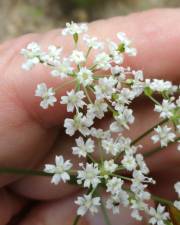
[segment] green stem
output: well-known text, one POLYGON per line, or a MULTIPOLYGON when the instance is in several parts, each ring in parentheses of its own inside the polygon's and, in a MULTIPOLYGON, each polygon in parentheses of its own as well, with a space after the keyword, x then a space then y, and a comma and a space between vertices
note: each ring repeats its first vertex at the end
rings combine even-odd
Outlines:
POLYGON ((112 175, 122 179, 129 181, 132 181, 132 178, 120 175, 116 174, 112 174, 114 173, 110 174, 112 175))
POLYGON ((100 139, 97 139, 99 150, 101 163, 103 166, 103 151, 100 139))
MULTIPOLYGON (((160 197, 155 195, 151 194, 151 198, 155 201, 161 203, 165 205, 173 205, 173 201, 172 203, 171 201, 160 197)), ((128 188, 129 189, 125 188, 126 191, 132 196, 134 196, 134 193, 128 188)))
POLYGON ((108 109, 114 114, 114 113, 117 114, 117 113, 112 107, 109 103, 108 105, 108 109))
POLYGON ((108 225, 112 225, 111 224, 109 217, 107 213, 107 211, 105 207, 104 203, 102 199, 102 196, 101 198, 101 210, 103 214, 105 223, 108 225))
POLYGON ((163 147, 159 146, 158 147, 154 149, 147 152, 143 153, 143 155, 145 158, 148 157, 152 156, 153 154, 158 153, 161 149, 162 151, 163 147))
POLYGON ((136 144, 138 142, 153 131, 154 131, 155 128, 167 122, 168 120, 169 119, 165 119, 161 121, 157 124, 152 127, 146 131, 141 135, 132 141, 131 144, 132 145, 136 144))
POLYGON ((94 104, 93 103, 87 90, 85 86, 83 86, 84 91, 88 100, 90 104, 94 104))
MULTIPOLYGON (((159 152, 160 151, 167 146, 163 147, 160 146, 156 147, 156 148, 144 153, 143 155, 144 157, 148 157, 154 154, 159 152)), ((168 145, 169 146, 174 143, 180 140, 180 137, 177 137, 173 142, 169 142, 168 145)))
POLYGON ((87 156, 90 160, 91 162, 96 163, 96 162, 92 156, 90 156, 92 155, 88 153, 87 156))
POLYGON ((21 175, 36 176, 51 176, 54 175, 43 171, 34 170, 30 169, 13 168, 0 168, 0 174, 12 174, 21 175))
POLYGON ((151 195, 152 199, 156 201, 157 202, 167 205, 173 205, 173 203, 169 200, 165 199, 155 195, 151 195))
POLYGON ((77 225, 81 217, 80 215, 76 215, 76 216, 72 224, 73 225, 77 225))
MULTIPOLYGON (((19 168, 5 167, 7 168, 0 168, 0 174, 13 174, 18 175, 35 176, 42 176, 51 177, 55 174, 45 172, 43 171, 29 169, 19 168)), ((73 185, 77 184, 77 182, 76 175, 72 175, 69 177, 71 177, 69 182, 68 183, 73 185)))
POLYGON ((147 95, 147 97, 149 97, 155 104, 160 105, 160 104, 155 98, 150 95, 147 95))
POLYGON ((63 82, 65 83, 58 86, 55 88, 54 87, 55 92, 59 90, 60 89, 61 89, 70 84, 75 83, 76 79, 71 79, 69 80, 65 82, 63 82))
POLYGON ((87 58, 85 59, 87 59, 89 55, 92 48, 93 47, 89 47, 85 57, 87 58))

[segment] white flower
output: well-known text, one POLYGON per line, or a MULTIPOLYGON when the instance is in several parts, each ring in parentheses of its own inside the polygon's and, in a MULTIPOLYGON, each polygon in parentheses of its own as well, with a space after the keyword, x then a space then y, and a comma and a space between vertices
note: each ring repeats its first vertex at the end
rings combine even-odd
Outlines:
POLYGON ((106 202, 106 208, 108 209, 112 209, 113 214, 118 214, 120 212, 119 209, 120 201, 119 203, 119 198, 116 196, 111 196, 111 198, 109 198, 106 202))
POLYGON ((133 78, 131 88, 134 95, 136 97, 140 96, 143 92, 144 90, 145 84, 143 80, 144 78, 143 72, 142 70, 138 70, 136 71, 132 71, 132 75, 134 75, 134 80, 133 78))
POLYGON ((143 174, 148 174, 149 173, 149 169, 146 164, 145 162, 142 154, 136 154, 136 161, 140 169, 143 174))
POLYGON ((135 97, 134 92, 128 88, 123 88, 119 91, 121 92, 117 94, 117 97, 116 102, 113 103, 114 107, 118 109, 119 108, 123 105, 131 103, 131 99, 132 101, 135 97))
POLYGON ((46 164, 45 167, 44 171, 48 173, 50 173, 54 174, 52 178, 51 183, 55 184, 55 185, 59 184, 59 183, 62 179, 64 183, 65 182, 69 180, 70 180, 70 176, 68 172, 71 168, 72 166, 72 162, 71 164, 70 160, 64 161, 64 160, 63 156, 56 156, 55 159, 55 165, 51 164, 46 164))
POLYGON ((79 83, 84 85, 85 86, 92 84, 93 80, 93 75, 92 71, 88 69, 85 67, 81 67, 79 72, 77 74, 77 79, 79 82, 79 83))
POLYGON ((125 33, 121 32, 120 32, 116 34, 118 35, 117 36, 120 41, 121 45, 123 45, 124 52, 128 54, 130 56, 136 56, 137 54, 137 50, 135 48, 131 47, 132 43, 131 42, 127 37, 125 33))
POLYGON ((108 209, 112 209, 113 213, 114 214, 118 214, 119 212, 119 207, 121 203, 124 207, 127 207, 129 204, 129 196, 126 191, 125 191, 121 189, 120 189, 118 193, 119 194, 113 195, 107 200, 106 204, 106 208, 108 209))
POLYGON ((154 143, 158 143, 156 142, 160 141, 161 147, 166 147, 170 141, 171 142, 174 141, 174 140, 176 136, 172 131, 171 133, 171 128, 166 125, 164 127, 158 126, 158 127, 154 129, 157 133, 157 134, 152 136, 151 138, 153 142, 154 143))
POLYGON ((43 61, 46 64, 57 65, 55 64, 59 63, 60 57, 60 53, 62 52, 62 48, 59 48, 53 45, 49 45, 51 46, 48 46, 48 51, 47 53, 43 53, 40 58, 42 62, 43 61))
POLYGON ((112 75, 119 75, 119 78, 124 78, 121 80, 125 80, 125 77, 124 68, 120 66, 116 65, 111 67, 111 71, 112 75))
POLYGON ((51 72, 51 75, 54 77, 60 77, 62 79, 66 78, 67 76, 73 72, 73 67, 71 67, 69 60, 70 59, 64 58, 63 58, 61 62, 60 60, 58 64, 57 62, 57 64, 53 69, 51 72))
POLYGON ((21 53, 26 59, 27 57, 27 60, 22 66, 23 69, 28 70, 32 69, 33 66, 39 63, 40 63, 40 57, 42 53, 40 46, 35 42, 31 42, 33 43, 29 43, 25 49, 24 47, 21 51, 21 53))
POLYGON ((157 79, 153 79, 153 81, 151 81, 148 79, 145 80, 147 86, 148 86, 154 91, 160 92, 169 91, 171 92, 173 89, 173 87, 172 82, 168 81, 161 80, 157 79))
POLYGON ((132 109, 129 109, 125 106, 122 105, 120 106, 119 107, 115 109, 118 110, 118 115, 114 117, 115 121, 116 122, 111 123, 110 128, 111 131, 114 132, 121 132, 123 129, 124 126, 126 129, 130 129, 129 128, 128 124, 130 124, 134 123, 134 118, 132 109))
POLYGON ((70 60, 71 61, 75 63, 77 65, 78 65, 85 62, 86 60, 84 53, 82 51, 74 50, 73 49, 72 53, 69 58, 70 60))
POLYGON ((121 135, 118 139, 118 143, 120 144, 120 151, 123 152, 124 151, 130 154, 130 152, 133 154, 136 152, 133 145, 132 147, 131 144, 132 140, 130 138, 126 138, 122 136, 121 135))
POLYGON ((180 197, 180 181, 178 182, 174 185, 175 191, 177 192, 179 199, 180 197))
POLYGON ((112 77, 106 78, 108 77, 103 77, 105 78, 100 78, 98 81, 98 85, 95 85, 95 91, 96 99, 100 100, 101 99, 105 98, 110 99, 112 95, 116 91, 115 86, 117 82, 117 80, 112 77))
POLYGON ((174 205, 179 211, 180 209, 180 201, 174 201, 174 205))
POLYGON ((142 200, 149 200, 151 196, 149 192, 145 191, 143 191, 147 188, 147 184, 143 184, 146 183, 154 183, 154 180, 151 178, 144 176, 140 170, 134 170, 133 173, 133 177, 131 187, 132 192, 134 192, 139 199, 142 200))
POLYGON ((108 41, 108 47, 110 52, 110 56, 112 57, 114 63, 119 65, 122 64, 124 59, 123 54, 121 54, 118 50, 118 46, 115 42, 111 41, 108 41))
POLYGON ((124 167, 129 171, 131 171, 135 169, 137 165, 136 162, 136 161, 133 155, 129 154, 125 154, 121 162, 124 167))
POLYGON ((85 106, 86 104, 82 99, 86 98, 85 97, 84 93, 83 91, 79 91, 75 92, 73 88, 71 91, 67 91, 67 96, 62 96, 61 99, 60 103, 63 104, 67 104, 67 111, 69 112, 73 112, 75 107, 78 111, 78 108, 83 108, 84 104, 85 106))
POLYGON ((43 109, 47 109, 49 105, 52 106, 54 106, 54 104, 57 100, 55 96, 55 92, 53 88, 50 88, 48 89, 46 84, 44 83, 40 83, 42 84, 38 84, 35 92, 35 96, 41 97, 42 99, 41 103, 40 101, 40 105, 43 109))
POLYGON ((150 220, 149 219, 149 223, 153 224, 153 225, 157 224, 158 225, 166 225, 165 221, 166 223, 166 220, 170 219, 169 218, 169 213, 165 212, 165 207, 159 204, 157 208, 157 210, 155 210, 155 209, 151 207, 149 212, 150 216, 152 216, 150 220))
POLYGON ((104 113, 108 111, 108 107, 107 103, 106 103, 102 100, 94 100, 96 101, 92 104, 88 104, 88 111, 87 113, 92 115, 93 117, 97 117, 98 119, 102 119, 104 117, 104 113))
POLYGON ((136 198, 138 199, 131 199, 131 209, 133 209, 131 215, 132 217, 139 221, 140 221, 144 218, 140 215, 140 211, 146 211, 148 207, 147 208, 147 204, 142 201, 143 200, 136 198))
POLYGON ((78 175, 77 177, 78 181, 77 179, 78 184, 82 184, 83 182, 83 186, 86 187, 90 188, 91 184, 93 188, 96 188, 99 183, 101 182, 99 174, 100 174, 100 172, 98 168, 98 164, 94 163, 96 164, 90 163, 91 164, 87 163, 86 163, 86 167, 81 166, 83 170, 78 170, 78 175))
POLYGON ((73 147, 72 150, 73 148, 73 153, 74 155, 78 155, 79 157, 83 156, 81 157, 86 157, 87 155, 87 153, 93 153, 94 151, 94 146, 95 148, 94 141, 90 138, 88 138, 85 143, 82 137, 80 137, 76 139, 76 141, 77 147, 73 147))
POLYGON ((131 217, 139 221, 142 221, 143 217, 140 215, 139 210, 136 209, 132 210, 131 216, 133 216, 131 217))
POLYGON ((89 118, 84 116, 83 115, 82 113, 78 113, 78 114, 74 116, 74 119, 66 118, 64 122, 64 126, 66 129, 66 134, 71 135, 69 136, 73 136, 76 130, 80 131, 84 136, 86 136, 90 134, 90 131, 88 127, 90 127, 93 123, 92 119, 89 118))
POLYGON ((99 49, 101 49, 102 50, 104 46, 103 43, 98 41, 97 37, 90 37, 89 35, 85 35, 84 34, 83 39, 86 44, 88 48, 99 49))
POLYGON ((125 207, 127 207, 129 204, 129 196, 127 192, 122 189, 120 190, 119 191, 117 195, 116 195, 118 198, 120 203, 125 207))
POLYGON ((98 206, 100 206, 100 197, 92 197, 92 196, 90 193, 89 195, 85 195, 82 197, 78 197, 76 201, 75 200, 75 204, 79 205, 79 207, 77 211, 77 215, 84 216, 88 210, 93 214, 98 212, 98 206))
POLYGON ((108 180, 106 186, 107 186, 107 190, 105 191, 112 193, 110 194, 115 195, 117 194, 121 191, 122 187, 122 186, 124 183, 124 182, 121 178, 113 177, 113 178, 108 180))
POLYGON ((99 139, 103 139, 110 138, 111 134, 110 136, 110 131, 109 130, 105 131, 104 131, 101 129, 97 129, 93 127, 92 127, 90 132, 92 136, 99 139))
POLYGON ((112 173, 115 172, 118 167, 118 164, 114 163, 114 160, 112 159, 110 160, 105 160, 103 165, 103 169, 108 173, 112 173))
POLYGON ((95 56, 94 65, 96 65, 96 69, 100 69, 107 70, 111 68, 111 62, 110 64, 111 60, 111 57, 110 59, 109 55, 104 52, 102 52, 95 56))
POLYGON ((66 23, 66 29, 65 27, 62 31, 62 35, 71 35, 83 33, 87 31, 88 29, 88 28, 87 24, 83 23, 82 24, 78 24, 73 22, 69 23, 66 23))
POLYGON ((176 105, 170 101, 165 99, 163 99, 162 105, 155 105, 155 107, 154 111, 158 112, 160 113, 160 117, 163 118, 169 118, 173 116, 173 111, 176 107, 176 105))
POLYGON ((139 81, 143 81, 144 77, 143 71, 141 70, 136 70, 138 71, 133 70, 132 73, 134 77, 133 83, 134 82, 139 81))
POLYGON ((120 147, 121 149, 120 143, 116 142, 114 142, 114 141, 111 137, 110 139, 106 139, 102 140, 102 146, 106 153, 107 154, 113 154, 111 155, 116 156, 119 152, 120 154, 120 147))

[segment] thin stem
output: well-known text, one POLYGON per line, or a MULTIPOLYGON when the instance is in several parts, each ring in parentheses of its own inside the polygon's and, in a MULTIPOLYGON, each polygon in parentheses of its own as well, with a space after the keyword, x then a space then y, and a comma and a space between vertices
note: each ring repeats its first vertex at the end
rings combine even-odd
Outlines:
POLYGON ((138 142, 153 131, 154 131, 155 128, 167 122, 168 120, 169 119, 165 119, 161 121, 157 124, 152 127, 146 131, 141 135, 132 141, 131 144, 132 145, 136 144, 138 142))
MULTIPOLYGON (((159 146, 149 151, 144 153, 143 155, 144 157, 148 157, 154 154, 159 152, 160 151, 167 146, 163 147, 159 146)), ((177 137, 173 142, 169 142, 168 145, 169 146, 174 143, 175 143, 180 140, 180 137, 177 137)))
POLYGON ((160 104, 155 98, 150 95, 145 95, 148 97, 157 105, 161 105, 160 104))
MULTIPOLYGON (((173 202, 169 201, 171 200, 165 199, 164 198, 151 194, 151 198, 155 201, 166 205, 173 205, 173 202)), ((126 191, 132 196, 134 196, 134 194, 129 188, 125 188, 126 191)))
POLYGON ((87 90, 85 86, 83 86, 84 91, 88 100, 90 104, 94 104, 93 103, 87 90))
POLYGON ((92 156, 90 156, 92 155, 88 153, 87 156, 91 161, 91 162, 96 163, 96 162, 92 156))
POLYGON ((76 215, 76 216, 72 224, 73 225, 77 225, 81 217, 80 215, 76 215))
POLYGON ((49 177, 53 175, 53 174, 42 171, 35 170, 29 169, 12 168, 11 168, 0 168, 0 174, 12 174, 21 175, 36 176, 49 176, 49 177))
POLYGON ((159 146, 158 147, 153 149, 149 151, 144 153, 143 155, 145 158, 151 156, 156 153, 158 153, 161 149, 162 151, 163 147, 159 146))
POLYGON ((110 104, 108 104, 108 107, 109 109, 113 114, 116 113, 116 112, 110 104))
POLYGON ((103 152, 101 144, 101 141, 99 139, 97 140, 99 149, 100 155, 101 164, 103 164, 103 152))
MULTIPOLYGON (((0 174, 13 174, 18 175, 35 176, 42 176, 51 177, 55 174, 51 173, 49 173, 42 171, 29 169, 15 168, 8 167, 4 168, 0 168, 0 174)), ((76 175, 72 174, 70 174, 70 178, 71 177, 69 182, 68 183, 73 185, 77 184, 77 182, 76 175)))
POLYGON ((69 84, 70 84, 76 81, 76 79, 71 79, 69 80, 63 84, 58 86, 55 88, 53 89, 56 91, 59 89, 61 89, 69 84))
POLYGON ((165 199, 155 195, 151 195, 152 199, 160 203, 167 205, 173 205, 173 203, 169 200, 165 199))
POLYGON ((132 181, 132 178, 126 177, 121 175, 115 174, 112 173, 111 175, 115 176, 122 179, 129 181, 132 181))
POLYGON ((124 167, 124 166, 120 165, 121 166, 117 166, 119 167, 115 170, 117 171, 126 169, 124 167))
POLYGON ((92 48, 93 47, 89 47, 85 57, 87 58, 85 59, 87 59, 89 55, 92 48))
POLYGON ((101 198, 101 210, 103 214, 105 223, 108 225, 112 225, 110 221, 109 217, 107 213, 107 211, 105 207, 104 203, 102 199, 102 196, 101 198))

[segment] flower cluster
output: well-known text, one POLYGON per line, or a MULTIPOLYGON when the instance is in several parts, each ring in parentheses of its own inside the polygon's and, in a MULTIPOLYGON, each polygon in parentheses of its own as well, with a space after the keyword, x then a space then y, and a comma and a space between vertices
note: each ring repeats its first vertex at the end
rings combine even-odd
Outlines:
MULTIPOLYGON (((86 163, 79 163, 79 168, 76 170, 72 170, 72 164, 69 160, 65 161, 63 156, 56 156, 55 165, 51 164, 45 165, 45 172, 53 174, 51 182, 56 185, 61 181, 66 182, 70 181, 71 176, 75 176, 77 185, 88 189, 89 192, 78 198, 75 202, 79 207, 76 214, 83 216, 88 210, 92 213, 98 213, 98 208, 102 202, 97 190, 101 187, 104 187, 109 196, 106 202, 106 208, 111 209, 113 213, 119 213, 121 205, 128 207, 132 210, 131 216, 138 220, 142 220, 142 212, 146 212, 150 217, 149 224, 165 225, 170 218, 168 212, 165 212, 165 207, 159 204, 157 209, 149 206, 149 201, 151 198, 151 193, 147 191, 147 186, 155 184, 154 178, 149 177, 149 170, 142 154, 137 151, 143 146, 137 145, 138 139, 133 140, 127 136, 123 135, 124 131, 129 130, 135 119, 133 110, 130 107, 132 102, 141 95, 145 95, 154 105, 154 111, 159 114, 161 122, 149 130, 148 134, 154 130, 155 133, 151 137, 153 143, 160 143, 160 148, 167 147, 169 143, 179 142, 180 126, 180 97, 174 94, 179 92, 179 87, 168 81, 153 79, 144 79, 143 71, 139 70, 134 70, 129 67, 122 66, 126 56, 132 57, 136 56, 137 51, 132 45, 126 34, 121 32, 117 33, 117 42, 106 40, 100 40, 96 37, 92 37, 86 34, 88 28, 86 24, 77 24, 72 22, 66 24, 66 28, 62 30, 62 35, 68 35, 72 36, 75 47, 69 55, 63 56, 63 49, 52 45, 48 47, 48 52, 43 51, 37 43, 31 43, 24 49, 21 52, 27 60, 23 65, 23 69, 29 70, 39 63, 49 67, 51 69, 50 76, 62 79, 68 82, 74 84, 74 88, 67 91, 66 95, 58 99, 56 96, 59 87, 49 87, 44 83, 38 84, 34 95, 41 98, 40 105, 44 110, 57 104, 62 104, 67 106, 67 112, 70 112, 69 117, 65 119, 64 124, 65 131, 67 135, 72 136, 76 134, 75 142, 72 148, 72 154, 80 158, 88 159, 86 163), (106 130, 97 127, 95 123, 105 117, 106 113, 111 113, 112 121, 106 130), (81 50, 78 46, 79 38, 85 44, 81 50), (94 154, 95 151, 99 151, 99 160, 95 159, 94 154), (89 54, 93 55, 93 61, 89 60, 89 54), (155 98, 157 94, 161 97, 161 101, 155 98), (123 176, 125 171, 127 171, 130 176, 123 176)), ((180 198, 180 183, 176 183, 175 188, 180 198)), ((175 201, 174 206, 180 209, 180 201, 175 201)))

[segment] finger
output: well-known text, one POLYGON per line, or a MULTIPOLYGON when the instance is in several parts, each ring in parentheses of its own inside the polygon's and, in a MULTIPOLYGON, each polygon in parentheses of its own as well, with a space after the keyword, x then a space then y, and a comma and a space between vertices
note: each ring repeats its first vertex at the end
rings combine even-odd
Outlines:
POLYGON ((14 194, 9 192, 4 189, 1 189, 0 192, 0 200, 1 198, 0 205, 0 225, 4 225, 8 224, 8 223, 14 215, 20 211, 24 206, 26 202, 22 197, 19 197, 14 194))
MULTIPOLYGON (((10 162, 13 167, 18 165, 22 166, 34 164, 34 160, 39 158, 42 153, 47 152, 54 140, 51 130, 47 131, 47 127, 55 127, 62 122, 67 113, 59 103, 55 108, 45 111, 41 110, 39 106, 39 100, 34 97, 34 91, 36 84, 45 80, 50 84, 58 83, 56 79, 52 81, 48 75, 48 71, 40 67, 35 69, 26 76, 19 66, 22 62, 22 58, 17 54, 29 41, 37 41, 44 46, 47 46, 49 41, 62 44, 68 43, 67 51, 73 48, 69 43, 69 39, 59 38, 59 32, 55 31, 42 36, 38 35, 32 40, 32 36, 17 40, 16 53, 13 57, 9 51, 2 59, 5 57, 4 65, 4 72, 1 76, 1 93, 0 105, 3 110, 1 113, 1 132, 5 137, 1 139, 2 153, 2 165, 6 162, 10 162), (13 145, 14 153, 22 156, 14 161, 14 155, 9 154, 13 145), (22 137, 23 142, 18 143, 17 149, 15 148, 17 137, 22 137), (49 140, 49 146, 44 144, 44 140, 49 140), (32 156, 37 152, 40 154, 38 158, 32 156), (17 125, 23 124, 17 133, 17 125), (32 143, 29 149, 27 143, 32 143), (22 154, 26 150, 29 154, 22 154), (9 142, 7 145, 7 139, 9 142)), ((126 17, 116 18, 104 21, 95 22, 90 25, 90 33, 104 38, 109 37, 115 38, 115 33, 121 30, 125 31, 134 41, 135 46, 139 49, 139 56, 135 59, 128 60, 129 64, 145 70, 148 76, 157 74, 161 77, 167 78, 171 76, 174 81, 178 79, 179 64, 178 60, 180 52, 179 49, 179 27, 177 23, 179 16, 179 10, 160 10, 158 11, 152 11, 133 15, 126 17), (165 23, 164 18, 170 18, 165 23), (100 34, 98 26, 102 28, 100 34), (168 76, 163 75, 168 73, 168 76), (142 29, 138 30, 140 26, 142 29), (153 49, 153 51, 148 50, 153 49)), ((59 95, 65 94, 65 89, 61 89, 59 95)), ((1 69, 3 69, 1 63, 1 69)))

